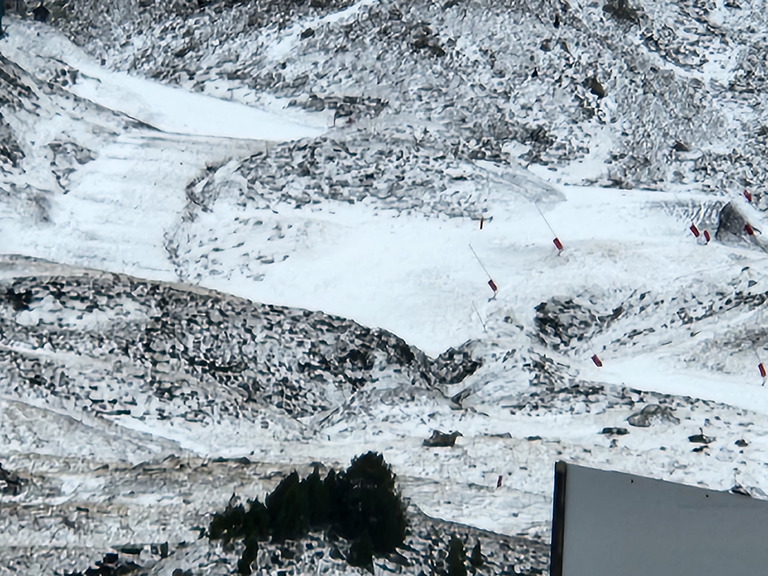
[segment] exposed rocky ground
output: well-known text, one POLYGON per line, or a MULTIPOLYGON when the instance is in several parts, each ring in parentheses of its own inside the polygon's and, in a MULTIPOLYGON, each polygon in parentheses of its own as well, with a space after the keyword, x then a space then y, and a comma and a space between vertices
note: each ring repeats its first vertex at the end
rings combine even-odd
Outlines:
POLYGON ((3 285, 1 361, 9 391, 50 406, 60 402, 100 415, 130 417, 141 421, 179 418, 206 425, 231 418, 258 421, 267 429, 271 414, 297 419, 320 415, 340 405, 361 388, 412 386, 426 391, 447 383, 455 384, 474 372, 481 363, 451 349, 435 361, 384 330, 366 328, 322 313, 255 304, 215 294, 155 284, 111 274, 87 273, 79 276, 20 277, 3 285), (78 370, 77 376, 68 374, 72 362, 78 370))

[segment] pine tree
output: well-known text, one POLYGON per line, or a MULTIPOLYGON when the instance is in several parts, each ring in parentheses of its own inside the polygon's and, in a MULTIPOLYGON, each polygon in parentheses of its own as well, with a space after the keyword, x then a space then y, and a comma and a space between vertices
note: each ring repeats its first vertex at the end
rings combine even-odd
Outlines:
POLYGON ((306 491, 309 503, 309 524, 312 529, 324 528, 329 524, 331 515, 331 501, 330 490, 326 484, 320 477, 319 471, 316 467, 310 475, 306 479, 302 481, 306 486, 306 491))
POLYGON ((274 526, 285 506, 285 501, 287 497, 289 490, 300 482, 298 474, 295 470, 282 480, 274 490, 265 499, 265 504, 269 514, 270 520, 270 525, 274 526))
POLYGON ((480 542, 479 540, 473 548, 470 558, 470 563, 473 568, 480 568, 483 564, 483 559, 480 542))
POLYGON ((381 454, 369 452, 354 459, 344 475, 337 478, 337 490, 341 490, 341 510, 339 532, 343 537, 352 540, 365 532, 369 533, 374 554, 385 554, 393 551, 404 541, 407 522, 403 505, 395 484, 395 476, 381 454))
POLYGON ((268 537, 270 528, 269 523, 269 514, 266 506, 257 500, 248 500, 249 507, 245 515, 243 522, 243 531, 246 538, 266 539, 268 537))
POLYGON ((248 576, 258 553, 260 540, 271 538, 273 542, 282 542, 287 539, 300 539, 312 529, 330 527, 329 534, 343 537, 351 543, 348 558, 350 564, 363 567, 373 572, 373 556, 392 552, 404 541, 407 524, 404 505, 396 488, 395 475, 380 453, 369 452, 354 459, 347 471, 338 473, 331 469, 325 479, 321 480, 317 466, 307 478, 301 480, 295 471, 282 480, 272 493, 267 496, 264 504, 256 500, 249 500, 247 509, 233 496, 224 512, 214 515, 208 530, 210 540, 223 540, 225 546, 230 547, 233 540, 243 540, 245 549, 237 565, 238 573, 248 576))
POLYGON ((296 539, 305 535, 309 529, 310 507, 306 483, 299 481, 299 475, 294 471, 280 483, 276 489, 266 499, 266 505, 269 515, 272 538, 273 542, 281 542, 287 539, 296 539))
POLYGON ((237 565, 238 573, 245 576, 249 576, 252 572, 251 567, 254 561, 256 560, 259 548, 258 539, 252 535, 245 538, 245 549, 237 565))
POLYGON ((371 538, 367 531, 365 531, 353 541, 348 554, 347 561, 350 565, 364 568, 374 574, 373 565, 373 547, 371 538))
POLYGON ((235 504, 236 500, 233 494, 225 511, 219 514, 214 514, 208 531, 210 540, 222 540, 225 546, 229 545, 231 541, 242 537, 244 533, 245 515, 245 510, 242 504, 235 504))
POLYGON ((467 576, 467 570, 465 564, 466 556, 463 542, 455 536, 453 536, 450 541, 447 561, 448 565, 447 576, 467 576))

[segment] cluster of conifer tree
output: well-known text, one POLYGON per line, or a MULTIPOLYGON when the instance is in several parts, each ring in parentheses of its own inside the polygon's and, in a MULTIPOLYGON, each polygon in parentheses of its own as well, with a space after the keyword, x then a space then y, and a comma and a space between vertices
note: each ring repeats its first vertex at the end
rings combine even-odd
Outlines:
MULTIPOLYGON (((463 541, 454 535, 450 541, 446 562, 448 568, 442 573, 446 576, 467 576, 466 561, 466 554, 463 541)), ((479 540, 473 549, 469 559, 473 574, 482 566, 484 562, 479 540)))
POLYGON ((285 478, 262 503, 257 499, 247 501, 247 507, 240 503, 231 502, 224 512, 214 515, 207 534, 211 540, 221 540, 226 546, 242 539, 246 547, 238 563, 238 573, 247 575, 251 574, 252 564, 256 560, 260 541, 281 542, 300 539, 311 531, 326 530, 330 538, 342 538, 350 543, 346 559, 350 564, 371 569, 373 556, 391 553, 404 541, 407 525, 405 509, 395 483, 395 476, 381 454, 369 452, 354 459, 346 471, 338 472, 332 469, 322 479, 317 468, 303 480, 295 471, 285 478))

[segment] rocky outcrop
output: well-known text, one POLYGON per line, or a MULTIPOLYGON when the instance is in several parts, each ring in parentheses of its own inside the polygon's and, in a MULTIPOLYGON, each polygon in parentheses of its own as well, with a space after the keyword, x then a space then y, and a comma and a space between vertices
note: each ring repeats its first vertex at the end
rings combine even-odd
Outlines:
POLYGON ((473 374, 481 367, 483 363, 482 358, 477 358, 473 356, 471 343, 466 343, 462 346, 457 348, 450 348, 438 356, 432 363, 432 373, 436 384, 446 384, 448 385, 460 383, 473 374))
POLYGON ((576 346, 587 341, 609 325, 620 318, 624 312, 623 307, 619 306, 607 313, 601 314, 588 305, 571 298, 562 299, 557 297, 553 298, 536 306, 535 324, 538 331, 536 335, 540 341, 556 350, 576 346))
POLYGON ((83 410, 107 416, 159 419, 181 418, 195 422, 212 422, 215 413, 254 418, 265 410, 275 410, 292 417, 309 417, 340 405, 361 387, 388 382, 430 389, 435 383, 458 382, 474 372, 480 364, 466 351, 453 351, 435 361, 391 333, 318 312, 258 304, 212 292, 193 291, 106 273, 72 276, 19 278, 5 283, 0 301, 0 341, 26 344, 0 349, 5 389, 83 403, 83 410), (60 360, 74 355, 92 360, 88 367, 60 360), (47 349, 53 353, 40 356, 34 350, 47 349))
POLYGON ((426 439, 422 442, 422 445, 428 447, 451 447, 455 445, 457 437, 462 436, 461 432, 453 431, 450 433, 446 433, 439 430, 434 430, 430 438, 426 439))
POLYGON ((14 168, 18 168, 21 161, 25 155, 14 135, 10 127, 0 113, 0 171, 7 172, 14 168))
POLYGON ((2 463, 0 463, 0 493, 5 495, 18 496, 22 491, 23 480, 15 473, 4 468, 3 467, 2 463))
POLYGON ((640 411, 631 415, 627 419, 629 424, 636 427, 649 427, 655 422, 675 424, 679 424, 680 420, 673 413, 673 408, 667 406, 656 404, 648 404, 640 411))
POLYGON ((347 10, 351 1, 324 0, 285 4, 271 0, 252 2, 206 1, 142 2, 133 11, 94 0, 67 3, 56 23, 97 58, 117 67, 203 91, 226 80, 228 92, 253 100, 265 92, 311 110, 331 110, 339 128, 374 120, 367 133, 371 137, 407 122, 439 132, 451 146, 472 148, 481 158, 497 158, 504 147, 526 162, 564 165, 589 155, 594 126, 611 126, 618 119, 625 128, 610 130, 616 144, 608 159, 605 180, 617 186, 661 188, 672 183, 699 183, 704 190, 718 191, 746 184, 764 188, 768 175, 760 160, 765 154, 766 107, 754 96, 764 91, 767 71, 763 47, 752 42, 750 28, 765 25, 765 15, 755 6, 742 6, 736 19, 728 6, 715 27, 705 9, 680 10, 671 6, 651 9, 624 0, 593 4, 574 11, 559 1, 549 0, 540 5, 481 2, 466 5, 452 0, 446 2, 376 3, 347 10), (705 63, 730 57, 736 51, 740 56, 731 70, 716 83, 705 82, 698 72, 705 63), (737 129, 718 102, 724 90, 751 114, 746 129, 737 129), (278 42, 289 49, 275 54, 269 47, 278 42), (679 29, 691 30, 690 37, 672 33, 679 29), (630 35, 633 43, 612 40, 630 35), (658 66, 659 57, 673 68, 658 66))
MULTIPOLYGON (((351 129, 342 134, 282 144, 238 162, 236 174, 246 185, 238 194, 237 203, 259 208, 283 205, 297 207, 318 205, 329 200, 348 204, 365 203, 377 209, 430 216, 477 217, 487 209, 487 173, 472 164, 473 159, 494 156, 500 161, 500 150, 486 143, 455 147, 439 136, 412 126, 391 127, 386 135, 371 134, 368 130, 351 129)), ((193 203, 210 210, 211 202, 232 188, 231 178, 222 179, 217 172, 189 185, 188 194, 193 203)), ((555 198, 559 193, 529 178, 521 178, 519 185, 511 181, 506 186, 525 196, 555 198)))
POLYGON ((718 222, 716 234, 717 239, 723 241, 732 241, 736 240, 749 241, 749 236, 746 230, 747 219, 741 210, 732 202, 728 202, 720 211, 718 217, 718 222))

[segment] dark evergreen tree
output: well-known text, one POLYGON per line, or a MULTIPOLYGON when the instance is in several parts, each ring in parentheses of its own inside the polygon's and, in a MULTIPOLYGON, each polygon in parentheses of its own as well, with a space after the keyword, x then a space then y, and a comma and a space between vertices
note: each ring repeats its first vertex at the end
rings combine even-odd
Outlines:
POLYGON ((318 529, 327 527, 330 522, 331 500, 329 490, 325 483, 320 477, 319 471, 317 466, 307 478, 302 481, 306 486, 306 491, 309 503, 309 524, 312 529, 318 529))
POLYGON ((281 481, 275 489, 265 499, 265 504, 269 514, 271 527, 275 523, 280 513, 284 508, 284 504, 289 490, 300 482, 298 474, 295 470, 281 481))
POLYGON ((245 514, 245 510, 242 504, 235 505, 235 500, 233 496, 224 512, 214 515, 210 525, 208 533, 211 540, 222 540, 225 546, 228 546, 232 540, 241 538, 244 534, 245 514))
POLYGON ((341 534, 342 530, 340 528, 343 524, 345 494, 348 492, 348 484, 343 472, 339 474, 331 468, 323 482, 324 489, 328 495, 329 503, 329 521, 332 527, 331 532, 341 534))
POLYGON ((239 538, 244 541, 245 549, 237 565, 238 574, 249 575, 259 550, 259 541, 271 537, 273 542, 282 542, 287 539, 298 539, 306 535, 310 529, 330 528, 329 534, 341 537, 351 542, 348 557, 349 563, 373 571, 373 555, 390 553, 404 541, 407 526, 405 510, 395 484, 395 476, 381 454, 369 452, 354 459, 347 471, 338 473, 331 469, 325 479, 321 480, 318 468, 302 481, 295 471, 283 479, 263 504, 257 500, 249 500, 247 509, 233 496, 224 512, 214 515, 208 530, 210 540, 222 540, 226 547, 239 538))
POLYGON ((246 538, 266 539, 269 535, 270 529, 270 523, 268 510, 264 504, 257 500, 249 501, 249 508, 245 515, 243 522, 243 531, 246 538))
POLYGON ((483 564, 483 558, 482 554, 480 541, 478 540, 471 553, 470 558, 470 563, 473 568, 480 568, 483 564))
POLYGON ((245 550, 238 563, 238 574, 251 575, 251 566, 257 555, 258 549, 258 540, 269 536, 269 517, 266 507, 257 500, 248 501, 248 510, 241 504, 236 504, 234 496, 223 513, 214 515, 208 530, 209 538, 213 540, 222 540, 225 546, 230 546, 232 541, 243 538, 245 542, 245 550))
POLYGON ((339 521, 339 533, 346 538, 352 541, 365 532, 369 533, 374 554, 385 554, 393 551, 404 541, 407 524, 404 508, 395 484, 395 476, 381 454, 369 452, 354 459, 344 475, 337 482, 337 489, 343 490, 339 521))
POLYGON ((463 541, 455 536, 453 536, 450 541, 447 562, 447 576, 467 576, 467 570, 465 564, 466 557, 463 541))
POLYGON ((249 576, 252 572, 251 566, 257 557, 259 548, 258 540, 255 536, 251 535, 246 537, 245 542, 245 549, 241 557, 238 561, 237 568, 238 573, 242 575, 249 576))
POLYGON ((310 507, 306 483, 299 481, 299 475, 294 471, 280 483, 276 489, 266 499, 266 506, 269 513, 272 541, 281 542, 287 539, 297 539, 306 534, 309 529, 310 507))
POLYGON ((350 565, 364 568, 374 574, 373 565, 373 547, 371 538, 366 530, 353 541, 348 554, 347 561, 350 565))

